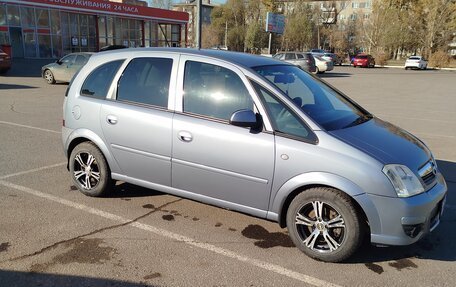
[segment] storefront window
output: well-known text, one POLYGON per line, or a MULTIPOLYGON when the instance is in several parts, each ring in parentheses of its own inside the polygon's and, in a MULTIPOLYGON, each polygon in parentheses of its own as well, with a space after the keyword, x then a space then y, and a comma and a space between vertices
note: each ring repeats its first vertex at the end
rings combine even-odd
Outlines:
POLYGON ((4 5, 0 5, 0 26, 6 26, 6 6, 4 5))
POLYGON ((53 35, 52 38, 52 52, 53 50, 52 58, 60 58, 63 56, 62 49, 62 37, 59 35, 53 35))
POLYGON ((37 23, 38 28, 48 28, 50 27, 49 22, 49 10, 45 9, 37 9, 35 10, 36 14, 37 23))
POLYGON ((61 35, 61 29, 60 16, 60 12, 57 10, 52 10, 50 11, 51 21, 51 33, 53 34, 57 34, 61 35))
POLYGON ((7 13, 8 25, 11 26, 19 26, 21 25, 20 18, 20 13, 19 6, 13 5, 7 5, 7 13))
POLYGON ((0 45, 5 44, 10 44, 9 37, 9 36, 8 32, 6 32, 0 31, 0 45))
POLYGON ((69 26, 70 32, 69 30, 70 35, 75 36, 79 34, 79 28, 78 30, 79 25, 78 16, 77 14, 69 13, 69 26))
POLYGON ((51 42, 51 36, 49 35, 38 35, 39 55, 39 57, 44 58, 49 58, 52 56, 52 52, 51 47, 52 47, 51 42))
POLYGON ((34 8, 22 7, 21 8, 21 13, 22 27, 35 27, 35 21, 34 8))
POLYGON ((150 43, 150 23, 149 21, 145 21, 144 26, 144 34, 145 42, 144 40, 145 46, 145 47, 149 47, 151 46, 150 43))
POLYGON ((29 57, 32 58, 36 57, 36 44, 35 33, 33 32, 29 33, 24 33, 24 41, 25 53, 25 57, 29 57))

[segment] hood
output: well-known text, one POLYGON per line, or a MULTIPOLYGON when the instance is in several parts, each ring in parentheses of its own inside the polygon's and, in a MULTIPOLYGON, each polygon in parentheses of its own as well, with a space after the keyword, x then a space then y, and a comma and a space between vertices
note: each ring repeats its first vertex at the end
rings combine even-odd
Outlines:
POLYGON ((430 151, 421 141, 411 134, 404 130, 387 122, 374 117, 373 119, 359 125, 339 130, 331 131, 329 133, 341 140, 368 154, 384 164, 403 164, 416 171, 418 169, 430 159, 431 155, 430 151))

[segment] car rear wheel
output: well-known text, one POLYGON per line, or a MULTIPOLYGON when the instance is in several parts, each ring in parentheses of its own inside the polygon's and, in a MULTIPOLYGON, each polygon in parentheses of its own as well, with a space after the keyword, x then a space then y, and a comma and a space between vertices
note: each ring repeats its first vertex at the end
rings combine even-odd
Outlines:
POLYGON ((56 82, 52 72, 48 69, 44 71, 44 77, 45 81, 49 84, 55 84, 55 82, 56 82))
POLYGON ((287 226, 291 238, 295 245, 304 253, 310 257, 319 260, 329 262, 340 262, 350 257, 358 248, 362 242, 364 233, 364 224, 361 219, 354 204, 349 196, 338 190, 324 187, 319 187, 305 190, 294 198, 289 207, 286 218, 287 226))
POLYGON ((110 170, 106 160, 101 151, 91 142, 83 142, 75 147, 71 153, 69 161, 69 165, 70 171, 73 181, 78 189, 87 196, 98 197, 107 195, 110 191, 113 185, 110 170))

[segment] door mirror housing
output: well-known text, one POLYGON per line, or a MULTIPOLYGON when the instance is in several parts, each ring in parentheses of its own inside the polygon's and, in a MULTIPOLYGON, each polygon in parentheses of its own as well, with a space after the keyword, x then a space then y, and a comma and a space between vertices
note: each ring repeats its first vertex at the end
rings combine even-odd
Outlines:
POLYGON ((231 115, 229 122, 231 125, 243 127, 255 128, 255 129, 260 127, 262 123, 260 115, 256 114, 251 110, 247 109, 243 109, 235 112, 231 115))

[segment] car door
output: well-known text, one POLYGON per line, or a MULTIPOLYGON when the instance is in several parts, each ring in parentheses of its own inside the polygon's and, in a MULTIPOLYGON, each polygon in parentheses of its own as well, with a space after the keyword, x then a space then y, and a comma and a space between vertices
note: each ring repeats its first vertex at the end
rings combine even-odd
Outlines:
POLYGON ((68 65, 67 69, 66 69, 63 81, 65 81, 69 82, 73 77, 79 70, 84 65, 85 65, 88 60, 88 55, 81 54, 77 54, 75 59, 73 63, 68 65))
POLYGON ((236 68, 224 62, 202 60, 198 57, 188 56, 182 56, 179 68, 179 84, 176 102, 176 112, 173 122, 172 181, 173 187, 203 196, 206 201, 229 208, 237 209, 260 216, 265 216, 272 183, 274 163, 274 137, 272 133, 257 131, 228 124, 232 113, 238 110, 247 109, 256 110, 258 100, 253 99, 254 92, 244 75, 236 68))
POLYGON ((58 64, 56 65, 55 66, 52 72, 53 72, 55 80, 60 81, 69 81, 68 79, 67 72, 68 68, 73 64, 76 58, 76 54, 70 54, 66 56, 65 56, 59 60, 58 64))
POLYGON ((113 94, 111 101, 105 101, 101 109, 101 123, 104 135, 110 150, 121 170, 121 174, 116 175, 117 178, 128 178, 131 183, 137 180, 167 186, 171 186, 171 167, 172 123, 173 113, 169 108, 168 100, 174 95, 175 79, 177 71, 178 58, 176 54, 162 53, 158 56, 136 57, 130 60, 119 77, 116 90, 113 94))

